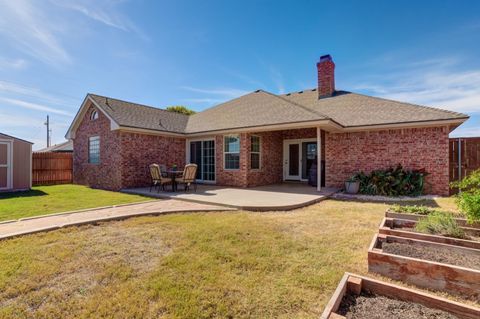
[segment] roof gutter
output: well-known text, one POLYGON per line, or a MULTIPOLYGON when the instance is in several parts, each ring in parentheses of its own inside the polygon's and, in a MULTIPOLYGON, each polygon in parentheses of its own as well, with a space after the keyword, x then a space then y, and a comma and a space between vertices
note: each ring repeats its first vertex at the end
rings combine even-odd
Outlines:
POLYGON ((324 129, 331 132, 338 131, 342 129, 340 125, 330 120, 316 120, 314 121, 298 122, 267 125, 258 126, 240 127, 236 128, 205 131, 189 133, 180 133, 149 129, 135 127, 119 126, 117 130, 134 133, 141 133, 153 135, 158 135, 178 137, 194 137, 211 135, 235 133, 252 132, 275 131, 282 130, 306 128, 312 128, 320 126, 324 129))
POLYGON ((469 117, 464 118, 441 120, 422 121, 398 123, 389 123, 372 125, 354 126, 344 127, 332 120, 322 120, 308 121, 267 125, 243 127, 188 133, 180 133, 134 127, 120 126, 117 129, 124 132, 139 133, 186 138, 187 137, 193 137, 208 136, 221 134, 274 131, 294 129, 321 127, 323 129, 331 133, 340 133, 366 131, 392 129, 413 128, 452 125, 458 126, 467 120, 469 117))
POLYGON ((183 133, 179 133, 160 130, 148 129, 136 127, 128 126, 120 126, 115 130, 118 130, 124 132, 137 133, 141 133, 151 135, 159 135, 166 136, 179 137, 183 137, 183 138, 187 136, 187 134, 183 133))
POLYGON ((463 118, 453 119, 430 120, 424 121, 416 121, 397 123, 392 123, 376 124, 368 125, 350 126, 346 127, 341 131, 348 132, 364 131, 373 130, 396 129, 407 128, 430 127, 434 126, 449 125, 460 125, 470 118, 468 116, 463 118))
POLYGON ((337 123, 331 120, 327 119, 325 120, 321 120, 307 121, 287 123, 253 126, 239 127, 237 128, 225 129, 206 131, 189 133, 185 134, 188 136, 201 136, 210 134, 240 133, 241 132, 254 132, 273 131, 294 129, 305 128, 312 128, 320 126, 329 131, 337 131, 342 129, 343 127, 337 123))

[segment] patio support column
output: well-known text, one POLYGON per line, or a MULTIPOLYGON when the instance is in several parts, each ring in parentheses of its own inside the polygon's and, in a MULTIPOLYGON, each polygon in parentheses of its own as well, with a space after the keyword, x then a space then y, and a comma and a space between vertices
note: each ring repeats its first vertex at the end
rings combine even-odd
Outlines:
POLYGON ((320 127, 317 127, 317 191, 321 191, 321 158, 322 156, 321 151, 322 147, 321 142, 321 131, 320 127))

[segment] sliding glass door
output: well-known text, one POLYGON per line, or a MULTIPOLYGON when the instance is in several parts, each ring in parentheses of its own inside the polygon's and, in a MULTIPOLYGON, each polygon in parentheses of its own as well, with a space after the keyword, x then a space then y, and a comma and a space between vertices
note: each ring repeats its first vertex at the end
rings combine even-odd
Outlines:
POLYGON ((213 182, 215 181, 215 144, 214 140, 203 140, 199 141, 190 141, 190 163, 194 163, 198 165, 197 178, 198 181, 213 182))

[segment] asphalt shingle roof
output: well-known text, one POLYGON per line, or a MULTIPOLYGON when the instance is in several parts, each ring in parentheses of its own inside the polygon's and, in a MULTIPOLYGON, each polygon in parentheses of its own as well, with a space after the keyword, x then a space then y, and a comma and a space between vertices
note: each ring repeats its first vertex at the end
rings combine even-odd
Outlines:
POLYGON ((35 152, 73 152, 73 141, 71 140, 58 144, 55 144, 55 145, 38 150, 35 152))
POLYGON ((92 94, 88 94, 110 116, 121 126, 139 128, 176 133, 199 133, 241 128, 270 125, 323 120, 331 120, 344 127, 349 127, 417 122, 469 118, 465 114, 374 97, 343 91, 338 91, 331 97, 318 99, 317 89, 312 89, 293 93, 277 95, 261 90, 256 91, 226 102, 190 116, 157 108, 92 94))
POLYGON ((440 109, 401 102, 375 97, 343 91, 339 91, 332 97, 318 99, 318 93, 316 89, 282 95, 287 99, 322 113, 346 127, 415 122, 467 118, 467 115, 455 112, 440 109))
POLYGON ((146 129, 169 132, 180 133, 184 133, 185 132, 189 116, 182 114, 161 109, 153 107, 120 100, 93 94, 88 94, 95 102, 101 106, 103 110, 117 122, 121 126, 146 129))
POLYGON ((262 90, 261 89, 232 100, 218 105, 196 114, 190 117, 187 127, 187 133, 203 132, 208 131, 249 127, 265 125, 269 125, 319 120, 328 118, 312 109, 300 106, 293 102, 281 97, 262 90))

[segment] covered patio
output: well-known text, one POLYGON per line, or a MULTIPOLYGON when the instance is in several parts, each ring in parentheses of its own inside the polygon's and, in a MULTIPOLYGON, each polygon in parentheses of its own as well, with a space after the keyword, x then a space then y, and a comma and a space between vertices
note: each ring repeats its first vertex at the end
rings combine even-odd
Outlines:
POLYGON ((316 187, 312 187, 304 183, 296 183, 292 182, 247 188, 240 188, 224 186, 206 185, 199 184, 196 192, 192 190, 185 192, 179 189, 177 192, 161 191, 154 190, 150 191, 150 187, 122 189, 122 192, 159 198, 174 199, 207 204, 213 204, 233 208, 255 211, 289 210, 307 206, 325 199, 338 191, 338 189, 328 188, 323 188, 319 192, 316 187))

